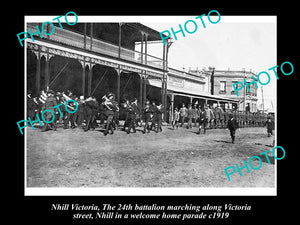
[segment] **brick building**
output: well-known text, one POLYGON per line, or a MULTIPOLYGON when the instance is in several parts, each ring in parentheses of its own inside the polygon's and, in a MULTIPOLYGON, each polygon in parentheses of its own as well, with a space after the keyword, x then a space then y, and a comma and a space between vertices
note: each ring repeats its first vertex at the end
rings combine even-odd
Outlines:
MULTIPOLYGON (((237 96, 235 91, 233 87, 233 84, 239 81, 243 83, 245 78, 248 83, 250 83, 253 81, 252 77, 253 75, 257 81, 257 74, 250 70, 250 71, 241 70, 237 71, 231 70, 216 70, 210 66, 209 69, 204 72, 209 75, 210 78, 208 84, 209 93, 212 95, 238 100, 240 102, 236 105, 240 111, 257 112, 257 89, 254 83, 249 86, 250 90, 250 93, 246 87, 239 91, 239 96, 237 96)), ((224 107, 232 108, 232 104, 228 104, 224 107)))

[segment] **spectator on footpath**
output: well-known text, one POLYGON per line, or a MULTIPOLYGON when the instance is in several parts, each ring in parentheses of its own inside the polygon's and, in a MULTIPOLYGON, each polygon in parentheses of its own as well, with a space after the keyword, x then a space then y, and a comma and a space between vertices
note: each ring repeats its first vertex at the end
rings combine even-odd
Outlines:
POLYGON ((235 133, 236 131, 239 127, 236 119, 232 117, 234 116, 231 114, 230 113, 229 118, 227 125, 228 130, 229 128, 231 139, 232 139, 232 143, 236 142, 235 141, 235 133))

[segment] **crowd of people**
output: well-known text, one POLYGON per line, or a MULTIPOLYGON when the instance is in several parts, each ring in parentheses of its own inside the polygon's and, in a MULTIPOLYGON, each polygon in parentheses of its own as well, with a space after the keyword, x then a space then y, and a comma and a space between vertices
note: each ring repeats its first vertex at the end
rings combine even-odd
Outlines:
POLYGON ((240 111, 236 108, 230 109, 224 109, 219 105, 212 107, 211 105, 205 104, 201 107, 196 103, 193 105, 190 103, 187 108, 183 102, 180 108, 176 107, 174 113, 172 124, 173 128, 183 127, 185 122, 187 122, 186 128, 199 127, 199 135, 203 129, 203 133, 205 133, 206 129, 224 128, 228 128, 228 122, 231 116, 236 120, 240 128, 247 127, 252 127, 265 126, 266 124, 267 118, 271 119, 271 116, 264 113, 260 113, 256 112, 253 113, 240 111))
MULTIPOLYGON (((125 99, 125 102, 119 105, 113 93, 109 93, 103 96, 99 102, 92 96, 85 98, 83 96, 76 97, 71 91, 61 92, 55 92, 51 90, 41 91, 40 95, 33 97, 29 93, 27 97, 27 114, 33 122, 36 116, 40 116, 41 112, 46 109, 52 109, 56 116, 52 123, 42 125, 42 131, 52 130, 56 130, 59 124, 65 129, 82 128, 84 131, 93 130, 98 127, 104 127, 103 131, 104 135, 111 134, 120 127, 119 119, 121 113, 124 120, 121 130, 127 133, 136 132, 136 127, 142 127, 142 133, 148 133, 152 131, 157 133, 162 131, 162 127, 163 121, 172 126, 174 131, 180 127, 188 129, 195 127, 199 129, 197 134, 206 133, 206 129, 229 128, 233 118, 236 122, 235 128, 262 126, 267 126, 268 134, 271 135, 274 128, 274 121, 272 117, 262 113, 241 112, 236 109, 224 109, 219 105, 213 107, 207 104, 201 106, 196 103, 190 104, 186 107, 184 102, 180 107, 175 107, 173 116, 170 109, 168 117, 164 119, 164 108, 161 103, 154 101, 147 100, 144 107, 139 106, 137 98, 125 99), (61 116, 57 110, 53 110, 53 106, 64 103, 70 99, 76 100, 78 108, 75 113, 69 113, 62 108, 61 116)), ((71 103, 68 107, 74 108, 71 103)), ((53 116, 49 113, 49 117, 53 116)))

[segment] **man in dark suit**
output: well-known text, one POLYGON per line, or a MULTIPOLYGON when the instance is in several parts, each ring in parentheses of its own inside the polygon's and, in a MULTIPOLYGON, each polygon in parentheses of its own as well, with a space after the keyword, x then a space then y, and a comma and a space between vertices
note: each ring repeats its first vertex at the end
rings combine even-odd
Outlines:
POLYGON ((235 139, 235 135, 236 129, 240 128, 239 127, 236 119, 232 117, 234 116, 231 114, 229 114, 229 119, 227 123, 227 127, 230 131, 231 139, 232 139, 232 143, 234 143, 235 139))

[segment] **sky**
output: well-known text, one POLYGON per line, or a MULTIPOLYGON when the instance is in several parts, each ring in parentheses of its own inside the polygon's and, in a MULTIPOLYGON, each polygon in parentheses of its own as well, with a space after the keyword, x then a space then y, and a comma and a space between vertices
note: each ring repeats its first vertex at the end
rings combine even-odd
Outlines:
MULTIPOLYGON (((220 22, 214 24, 210 23, 207 18, 203 18, 207 28, 203 28, 199 19, 195 19, 196 16, 172 16, 170 17, 163 17, 163 20, 156 20, 153 22, 142 22, 143 24, 152 28, 160 32, 167 30, 171 31, 171 26, 175 31, 180 29, 178 23, 184 28, 184 23, 188 20, 193 20, 198 23, 198 28, 196 32, 192 34, 185 33, 185 37, 180 33, 177 34, 177 41, 172 34, 173 43, 169 49, 168 63, 169 67, 180 69, 197 68, 202 69, 211 66, 218 70, 242 70, 244 67, 246 71, 253 70, 256 74, 262 71, 266 71, 277 64, 276 57, 276 31, 276 16, 222 16, 220 22)), ((276 79, 274 73, 269 71, 271 82, 263 87, 265 109, 276 105, 276 79)), ((148 44, 148 53, 162 57, 161 55, 162 43, 158 44, 148 44)), ((258 84, 258 106, 261 102, 261 86, 263 85, 258 84)), ((262 76, 262 82, 266 80, 266 77, 262 76)), ((194 29, 192 23, 188 23, 191 24, 190 30, 194 29)), ((211 21, 218 21, 212 17, 211 21)))

